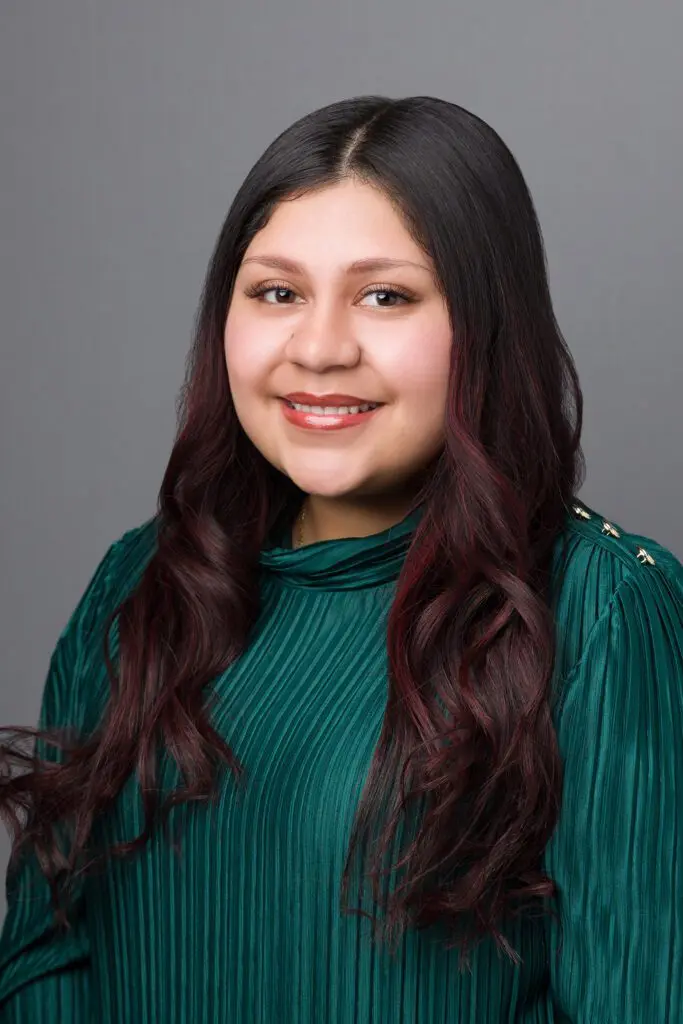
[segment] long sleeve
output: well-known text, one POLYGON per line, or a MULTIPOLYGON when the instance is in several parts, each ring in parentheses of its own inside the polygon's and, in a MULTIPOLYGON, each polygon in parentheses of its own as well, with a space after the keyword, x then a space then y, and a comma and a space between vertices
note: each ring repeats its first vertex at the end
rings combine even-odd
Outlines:
POLYGON ((573 1024, 683 1024, 683 566, 670 555, 654 564, 635 565, 618 583, 591 631, 582 655, 568 679, 557 731, 566 771, 560 821, 544 854, 544 868, 560 887, 559 920, 550 925, 549 983, 556 1019, 573 1024))
MULTIPOLYGON (((91 1019, 89 979, 89 945, 81 889, 77 889, 72 929, 55 931, 48 885, 32 851, 23 855, 19 872, 6 877, 7 910, 0 939, 0 1024, 87 1024, 91 1019)), ((77 686, 85 644, 101 604, 113 553, 116 545, 112 545, 102 560, 58 640, 51 657, 41 701, 39 724, 43 727, 78 725, 82 717, 83 702, 77 686)), ((44 757, 57 761, 64 755, 38 741, 36 750, 44 757)))

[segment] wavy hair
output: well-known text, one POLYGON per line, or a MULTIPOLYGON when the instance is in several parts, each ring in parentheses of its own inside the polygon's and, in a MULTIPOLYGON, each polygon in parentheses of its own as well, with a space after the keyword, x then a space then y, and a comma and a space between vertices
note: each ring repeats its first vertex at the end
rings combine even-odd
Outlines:
POLYGON ((303 117, 277 137, 251 169, 232 202, 208 265, 178 407, 178 428, 158 496, 156 550, 135 587, 109 614, 102 646, 112 693, 96 731, 68 742, 54 730, 17 729, 66 752, 58 764, 3 746, 3 760, 24 761, 32 770, 0 782, 0 810, 15 832, 10 866, 32 845, 51 890, 56 922, 68 923, 60 895, 98 861, 84 862, 96 817, 106 811, 134 770, 138 772, 146 822, 139 837, 111 848, 109 855, 126 856, 143 846, 176 803, 208 800, 216 791, 221 764, 243 783, 244 768, 210 722, 203 688, 244 652, 259 611, 258 556, 278 517, 294 516, 305 494, 256 450, 236 417, 224 361, 223 334, 236 273, 246 248, 280 203, 353 177, 383 190, 435 267, 454 331, 441 452, 430 467, 418 498, 425 510, 403 564, 387 623, 389 688, 382 728, 359 804, 344 867, 341 910, 356 913, 346 904, 351 857, 363 838, 379 826, 377 842, 365 844, 364 868, 377 900, 384 853, 410 801, 424 799, 425 813, 396 866, 403 869, 402 883, 387 894, 384 937, 398 937, 406 927, 444 923, 465 962, 469 945, 489 934, 514 963, 520 957, 502 932, 505 917, 544 908, 557 886, 540 868, 540 858, 558 819, 563 769, 551 715, 555 638, 550 590, 552 546, 586 470, 580 443, 583 401, 575 367, 552 310, 543 242, 531 196, 514 157, 491 126, 458 105, 428 95, 395 99, 370 94, 335 102, 303 117), (185 783, 159 804, 158 754, 164 750, 174 758, 185 783), (112 660, 108 632, 116 619, 119 633, 118 663, 112 660), (67 856, 59 847, 58 829, 66 824, 73 841, 67 856), (31 812, 21 828, 16 808, 31 812))

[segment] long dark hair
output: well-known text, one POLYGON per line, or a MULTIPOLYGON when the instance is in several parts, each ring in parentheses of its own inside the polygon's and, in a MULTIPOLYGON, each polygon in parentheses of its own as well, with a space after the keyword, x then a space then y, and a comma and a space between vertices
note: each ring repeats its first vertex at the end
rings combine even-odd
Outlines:
MULTIPOLYGON (((0 811, 16 832, 10 864, 31 843, 51 888, 56 919, 67 924, 56 881, 67 894, 85 852, 96 815, 104 811, 136 769, 142 788, 146 826, 137 839, 112 847, 122 857, 142 847, 173 805, 214 795, 221 763, 240 780, 244 769, 210 723, 202 689, 244 651, 259 608, 258 554, 276 519, 295 510, 305 495, 260 455, 241 428, 232 401, 224 360, 223 333, 235 277, 246 248, 280 202, 352 177, 382 189, 435 265, 454 329, 443 446, 423 485, 424 512, 405 558, 388 620, 389 691, 382 728, 358 809, 343 875, 342 903, 346 900, 351 856, 372 825, 382 824, 367 873, 378 899, 382 857, 410 800, 425 799, 425 816, 399 862, 405 874, 386 902, 386 935, 397 937, 407 926, 446 923, 466 959, 469 943, 490 934, 513 961, 520 959, 501 930, 505 916, 536 910, 555 894, 555 885, 539 866, 559 813, 563 769, 551 715, 555 636, 550 596, 552 547, 586 470, 581 449, 582 399, 575 366, 553 315, 542 236, 529 192, 512 153, 486 122, 459 106, 427 95, 397 99, 371 95, 336 102, 303 117, 276 138, 251 170, 232 203, 208 267, 179 406, 179 427, 158 497, 156 550, 136 586, 109 615, 102 646, 112 691, 97 731, 78 738, 59 767, 5 746, 4 755, 30 763, 32 771, 0 783, 0 811), (158 751, 171 753, 186 782, 159 805, 158 751), (68 823, 73 840, 68 858, 59 851, 58 822, 68 823), (109 630, 118 616, 118 666, 110 659, 109 630), (31 809, 22 831, 16 807, 31 809)), ((66 751, 54 731, 21 729, 66 751)))

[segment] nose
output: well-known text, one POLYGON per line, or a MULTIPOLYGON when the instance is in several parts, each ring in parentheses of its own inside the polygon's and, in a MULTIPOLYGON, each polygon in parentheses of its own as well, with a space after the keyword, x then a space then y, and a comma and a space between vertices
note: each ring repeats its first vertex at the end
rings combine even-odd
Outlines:
POLYGON ((286 345, 286 355, 289 360, 297 363, 313 371, 320 372, 336 366, 348 367, 353 366, 358 362, 360 355, 360 347, 354 338, 349 322, 335 305, 329 304, 307 310, 298 321, 286 345))

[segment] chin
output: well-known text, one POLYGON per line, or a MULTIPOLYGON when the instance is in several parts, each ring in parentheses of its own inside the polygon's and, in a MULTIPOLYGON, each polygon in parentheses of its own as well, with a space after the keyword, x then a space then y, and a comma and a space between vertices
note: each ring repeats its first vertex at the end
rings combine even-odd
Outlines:
POLYGON ((343 498, 363 494, 367 486, 367 482, 356 479, 345 482, 341 480, 339 474, 330 476, 329 472, 324 474, 311 472, 307 473, 301 472, 291 472, 283 470, 297 487, 307 494, 328 498, 343 498))

